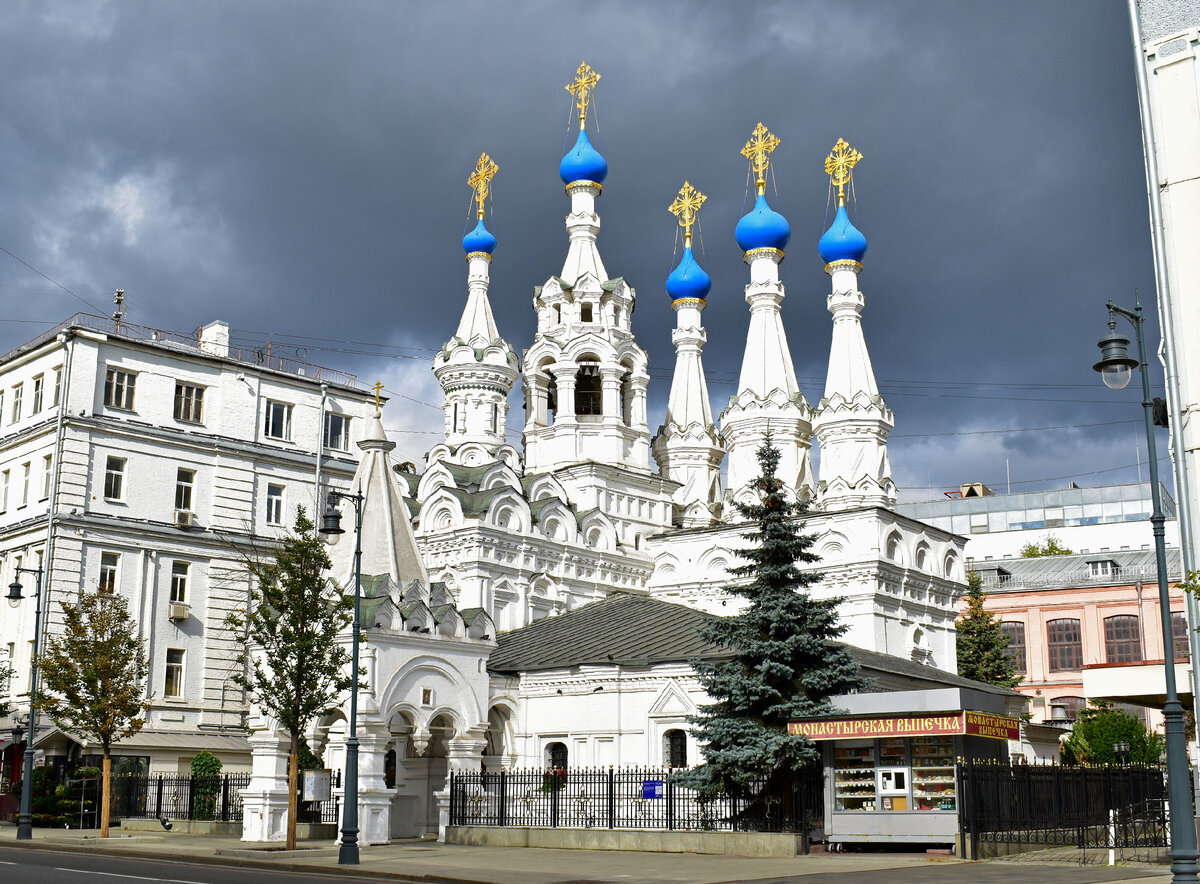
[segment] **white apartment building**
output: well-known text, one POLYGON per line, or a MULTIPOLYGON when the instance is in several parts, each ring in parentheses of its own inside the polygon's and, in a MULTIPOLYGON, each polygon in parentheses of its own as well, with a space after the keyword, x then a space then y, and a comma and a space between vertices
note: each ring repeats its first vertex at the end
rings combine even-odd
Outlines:
MULTIPOLYGON (((0 578, 7 587, 18 575, 17 567, 43 569, 43 636, 52 635, 61 622, 60 601, 103 585, 125 596, 151 662, 145 695, 152 708, 144 731, 118 745, 119 769, 184 770, 197 750, 209 749, 235 771, 250 763, 243 727, 244 698, 231 679, 237 645, 225 627, 226 616, 246 599, 249 586, 243 555, 270 544, 292 526, 298 505, 313 513, 318 482, 344 488, 354 474, 365 417, 373 411, 372 398, 351 375, 230 347, 229 325, 215 321, 188 338, 89 315, 78 315, 0 358, 0 578)), ((34 632, 34 574, 19 573, 26 600, 0 614, 0 649, 14 666, 7 699, 18 712, 25 712, 34 632)), ((40 720, 36 746, 50 758, 95 754, 98 750, 40 720)))

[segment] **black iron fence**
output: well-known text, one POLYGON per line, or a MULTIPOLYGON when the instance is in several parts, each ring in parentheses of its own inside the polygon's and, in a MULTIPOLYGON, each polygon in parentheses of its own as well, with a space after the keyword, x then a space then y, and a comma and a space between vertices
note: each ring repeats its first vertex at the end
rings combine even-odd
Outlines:
POLYGON ((799 776, 765 779, 740 792, 705 797, 679 782, 679 770, 647 768, 577 768, 516 770, 452 774, 450 787, 450 825, 462 826, 552 827, 704 831, 796 832, 807 838, 811 829, 823 826, 823 772, 816 765, 799 776))
POLYGON ((1063 766, 1056 764, 1021 764, 963 759, 958 768, 959 818, 963 836, 970 839, 973 858, 990 844, 1092 848, 1168 847, 1165 768, 1157 765, 1099 766, 1063 766))
MULTIPOLYGON (((298 805, 297 821, 301 823, 316 824, 336 824, 340 822, 339 816, 340 804, 337 794, 326 800, 304 800, 302 779, 298 783, 297 801, 298 805)), ((331 782, 332 788, 336 789, 340 788, 342 775, 341 770, 332 771, 331 782)))
POLYGON ((177 820, 208 820, 228 822, 241 820, 243 812, 241 790, 249 785, 250 778, 248 774, 201 775, 126 775, 113 777, 111 791, 111 818, 153 818, 177 820))

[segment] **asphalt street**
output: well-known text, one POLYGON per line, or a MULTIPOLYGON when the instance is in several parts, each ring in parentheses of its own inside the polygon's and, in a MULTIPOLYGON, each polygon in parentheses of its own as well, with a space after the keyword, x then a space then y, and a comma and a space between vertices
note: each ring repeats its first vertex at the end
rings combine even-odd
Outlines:
MULTIPOLYGON (((300 882, 379 882, 378 876, 235 867, 190 862, 106 856, 64 851, 0 847, 0 882, 36 882, 40 884, 90 884, 94 882, 159 882, 163 884, 243 884, 279 881, 300 882)), ((818 873, 784 877, 731 879, 729 884, 783 884, 790 881, 800 884, 985 884, 1095 884, 1144 878, 1165 881, 1163 871, 1120 867, 989 863, 970 864, 950 862, 897 868, 818 873)), ((574 877, 569 869, 563 869, 562 884, 638 884, 640 876, 626 873, 601 879, 574 877)), ((439 884, 451 884, 454 878, 439 876, 439 884)))

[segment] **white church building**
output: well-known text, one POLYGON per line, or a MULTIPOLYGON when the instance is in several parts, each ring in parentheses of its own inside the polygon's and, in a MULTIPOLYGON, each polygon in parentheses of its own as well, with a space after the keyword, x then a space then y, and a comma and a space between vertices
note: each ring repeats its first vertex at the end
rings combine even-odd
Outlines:
MULTIPOLYGON (((827 306, 832 318, 827 386, 814 406, 799 389, 782 318, 786 289, 779 273, 790 237, 788 222, 766 202, 765 175, 778 140, 760 123, 744 149, 757 183, 756 202, 734 231, 748 270, 744 293, 751 317, 737 391, 714 420, 703 367, 703 310, 712 284, 691 250, 691 229, 704 197, 686 182, 672 208, 684 230, 686 248, 666 284, 678 320, 672 334, 677 356, 666 413, 654 430, 647 407, 647 357, 634 332, 635 289, 601 257, 599 204, 608 168, 586 134, 587 108, 598 77, 584 64, 571 88, 579 120, 578 138, 559 165, 566 198, 566 255, 533 291, 537 330, 521 356, 500 333, 489 300, 489 271, 497 241, 485 225, 485 207, 496 165, 484 154, 469 181, 478 205, 478 223, 464 239, 468 285, 460 323, 435 357, 433 369, 444 392, 445 439, 430 450, 420 474, 391 463, 385 431, 372 419, 358 444, 364 454, 350 487, 365 493, 362 533, 366 686, 359 696, 361 841, 438 831, 445 821, 448 771, 549 764, 642 765, 697 763, 701 757, 686 721, 706 699, 687 662, 697 654, 694 614, 733 611, 726 587, 745 540, 735 504, 748 500, 759 468, 754 454, 768 436, 782 453, 779 472, 792 496, 810 502, 804 530, 815 535, 823 579, 812 591, 840 599, 847 642, 882 690, 964 687, 956 672, 954 623, 964 582, 963 537, 899 514, 886 447, 894 416, 878 391, 860 320, 866 299, 858 284, 868 243, 850 220, 843 195, 860 155, 840 139, 825 163, 839 194, 836 218, 818 245, 830 283, 827 306), (506 442, 508 395, 519 379, 526 409, 522 449, 506 442), (813 468, 812 445, 821 448, 821 474, 813 468)), ((246 793, 245 840, 282 839, 286 812, 286 741, 269 722, 251 714, 253 778, 246 793)), ((342 709, 319 721, 308 738, 328 767, 340 768, 346 737, 346 712, 342 709)), ((334 548, 334 578, 348 589, 354 586, 350 536, 334 548)))

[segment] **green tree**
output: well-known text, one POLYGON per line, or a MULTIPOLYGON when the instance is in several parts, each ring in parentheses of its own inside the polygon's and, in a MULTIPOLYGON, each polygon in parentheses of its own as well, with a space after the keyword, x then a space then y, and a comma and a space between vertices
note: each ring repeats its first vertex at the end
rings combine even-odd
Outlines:
POLYGON ((103 755, 101 801, 100 838, 109 836, 111 785, 111 751, 113 744, 142 730, 148 708, 144 695, 148 667, 147 656, 124 596, 101 590, 81 593, 77 602, 60 601, 64 620, 62 633, 49 638, 37 661, 40 683, 33 702, 61 728, 99 744, 103 755))
POLYGON ((1061 753, 1064 762, 1070 764, 1110 764, 1119 762, 1142 763, 1156 763, 1160 761, 1164 747, 1162 735, 1148 731, 1142 720, 1104 701, 1094 701, 1092 707, 1081 710, 1070 735, 1062 744, 1061 753), (1113 746, 1119 742, 1127 742, 1130 746, 1129 752, 1119 757, 1113 746))
POLYGON ((6 698, 10 691, 11 683, 14 673, 13 669, 8 661, 0 662, 0 683, 3 687, 0 691, 0 716, 6 716, 11 712, 11 708, 6 698))
POLYGON ((245 643, 238 659, 242 669, 233 679, 246 690, 248 698, 290 735, 287 849, 296 848, 298 754, 301 736, 314 718, 334 706, 354 682, 350 675, 350 652, 337 640, 352 621, 353 600, 326 578, 324 573, 331 565, 324 543, 303 508, 298 508, 294 529, 268 560, 247 563, 253 585, 247 611, 229 616, 229 626, 244 635, 245 643))
POLYGON ((1020 556, 1025 558, 1048 557, 1052 556, 1073 555, 1073 551, 1061 545, 1057 537, 1050 535, 1040 544, 1030 540, 1020 549, 1020 556))
POLYGON ((765 776, 769 784, 790 776, 820 756, 816 747, 806 737, 787 733, 790 720, 834 713, 828 697, 849 692, 863 685, 856 663, 844 647, 832 641, 846 631, 837 618, 838 599, 814 600, 808 589, 822 578, 818 573, 800 571, 800 566, 819 561, 812 549, 815 537, 801 533, 802 525, 795 517, 804 514, 806 505, 789 502, 776 472, 781 455, 768 438, 756 453, 763 472, 753 485, 761 500, 753 505, 737 504, 738 512, 752 523, 752 530, 742 536, 754 544, 737 553, 747 562, 731 572, 749 582, 729 586, 726 590, 747 600, 748 606, 738 615, 714 619, 702 630, 705 640, 730 649, 731 656, 717 660, 694 660, 692 665, 713 702, 690 719, 703 746, 704 763, 686 775, 686 781, 705 795, 744 788, 765 776))
POLYGON ((967 607, 955 624, 958 674, 964 677, 1005 687, 1014 687, 1022 680, 1015 661, 1008 651, 1011 638, 1002 631, 998 619, 984 608, 987 593, 983 590, 981 574, 973 570, 968 572, 967 607))
POLYGON ((216 805, 221 783, 222 762, 214 755, 206 751, 202 751, 192 758, 191 765, 193 800, 193 818, 199 820, 215 819, 216 805))

